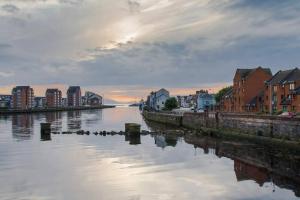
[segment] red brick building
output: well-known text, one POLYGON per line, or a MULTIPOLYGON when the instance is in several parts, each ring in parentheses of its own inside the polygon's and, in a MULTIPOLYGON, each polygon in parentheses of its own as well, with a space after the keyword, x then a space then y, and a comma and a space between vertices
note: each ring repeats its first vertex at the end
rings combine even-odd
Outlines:
POLYGON ((265 111, 271 113, 275 113, 280 111, 287 112, 287 111, 292 112, 300 112, 300 70, 297 68, 293 69, 281 71, 278 71, 271 79, 266 82, 264 95, 265 101, 264 105, 265 111))
POLYGON ((265 82, 272 78, 271 69, 267 68, 258 67, 253 69, 237 69, 234 77, 233 84, 233 91, 232 95, 233 99, 233 112, 258 112, 263 110, 263 93, 265 86, 265 82))
POLYGON ((14 109, 29 109, 33 107, 34 97, 34 93, 33 89, 29 86, 18 86, 12 89, 12 98, 11 107, 14 109))
POLYGON ((81 92, 80 86, 70 86, 67 92, 67 105, 70 106, 80 106, 82 105, 82 101, 81 92))
POLYGON ((220 110, 223 112, 234 112, 234 107, 233 92, 233 88, 232 88, 228 90, 229 91, 225 93, 221 99, 220 104, 220 110))
POLYGON ((46 106, 49 107, 61 107, 62 105, 62 92, 60 90, 56 89, 47 89, 46 92, 46 106))

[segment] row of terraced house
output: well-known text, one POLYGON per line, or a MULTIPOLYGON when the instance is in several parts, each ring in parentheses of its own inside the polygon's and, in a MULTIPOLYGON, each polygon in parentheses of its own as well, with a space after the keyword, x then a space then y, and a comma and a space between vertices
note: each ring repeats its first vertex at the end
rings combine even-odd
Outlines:
POLYGON ((279 70, 274 76, 269 68, 258 67, 251 69, 237 69, 233 80, 233 84, 228 92, 221 98, 220 107, 221 111, 226 112, 249 112, 258 113, 260 112, 274 114, 274 113, 287 112, 300 113, 300 70, 296 68, 288 70, 279 70))
POLYGON ((3 99, 0 98, 2 102, 0 105, 1 108, 22 109, 22 110, 36 108, 44 108, 67 107, 78 107, 87 105, 90 106, 98 106, 102 105, 102 97, 99 95, 92 92, 85 92, 85 96, 81 96, 81 90, 80 86, 70 86, 67 91, 66 98, 62 98, 62 91, 56 88, 50 88, 46 90, 44 97, 35 97, 33 88, 29 86, 17 86, 12 89, 12 95, 0 95, 3 96, 3 99))

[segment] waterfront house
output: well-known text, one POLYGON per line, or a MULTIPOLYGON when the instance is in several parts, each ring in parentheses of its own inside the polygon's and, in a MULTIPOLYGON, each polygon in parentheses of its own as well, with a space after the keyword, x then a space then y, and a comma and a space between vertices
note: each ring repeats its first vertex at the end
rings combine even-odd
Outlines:
POLYGON ((81 89, 80 86, 70 86, 67 91, 67 106, 71 106, 76 107, 83 105, 82 104, 81 89))
POLYGON ((56 89, 47 89, 46 92, 46 106, 49 107, 61 107, 62 105, 62 92, 60 90, 56 89))
POLYGON ((274 76, 265 83, 264 97, 265 101, 264 106, 265 111, 270 113, 283 112, 289 111, 290 112, 300 112, 300 71, 297 67, 293 69, 285 70, 281 70, 277 72, 274 76))
POLYGON ((237 69, 234 77, 233 84, 233 100, 234 102, 233 107, 233 111, 236 112, 256 112, 260 111, 261 106, 255 103, 256 104, 252 103, 258 99, 259 99, 259 96, 264 89, 265 85, 265 82, 272 78, 272 74, 270 69, 268 68, 256 67, 258 68, 250 69, 237 69))
POLYGON ((190 103, 188 101, 188 96, 177 96, 177 99, 179 107, 185 108, 189 108, 190 107, 190 103))
POLYGON ((197 109, 200 110, 209 110, 213 109, 213 108, 216 104, 215 98, 214 95, 208 93, 208 91, 201 91, 197 93, 197 109))
POLYGON ((163 88, 155 92, 151 92, 149 96, 147 101, 150 108, 150 109, 157 110, 161 110, 166 106, 164 105, 167 99, 170 98, 170 94, 169 93, 166 89, 163 88))
POLYGON ((85 94, 84 98, 83 96, 83 105, 96 106, 101 106, 103 104, 103 100, 102 96, 99 95, 95 93, 88 91, 85 94))
POLYGON ((12 98, 11 107, 14 109, 29 109, 33 107, 34 99, 34 93, 33 89, 29 86, 18 86, 12 89, 12 98))

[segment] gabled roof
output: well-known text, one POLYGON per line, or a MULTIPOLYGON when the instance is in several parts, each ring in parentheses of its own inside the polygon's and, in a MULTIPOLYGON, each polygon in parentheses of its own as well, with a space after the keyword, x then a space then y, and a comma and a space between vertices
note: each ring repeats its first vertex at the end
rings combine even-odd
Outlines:
POLYGON ((255 71, 260 68, 267 73, 267 74, 272 75, 272 73, 270 69, 271 68, 266 68, 259 67, 255 68, 250 68, 252 69, 246 68, 242 68, 244 69, 239 68, 236 70, 236 74, 238 74, 242 77, 240 78, 245 78, 249 76, 249 75, 255 71))
POLYGON ((293 68, 295 69, 286 70, 282 70, 278 71, 267 83, 273 85, 277 84, 281 84, 287 81, 289 82, 292 81, 300 80, 300 70, 297 68, 293 68))

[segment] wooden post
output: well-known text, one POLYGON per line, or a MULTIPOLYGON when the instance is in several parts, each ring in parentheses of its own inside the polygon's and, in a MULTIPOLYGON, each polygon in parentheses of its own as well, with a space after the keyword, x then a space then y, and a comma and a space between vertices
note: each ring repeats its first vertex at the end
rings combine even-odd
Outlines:
POLYGON ((141 126, 140 124, 132 123, 126 123, 125 126, 125 133, 128 135, 140 135, 141 130, 141 126))
POLYGON ((51 140, 51 124, 49 123, 42 123, 40 124, 41 126, 41 140, 44 141, 51 140))

